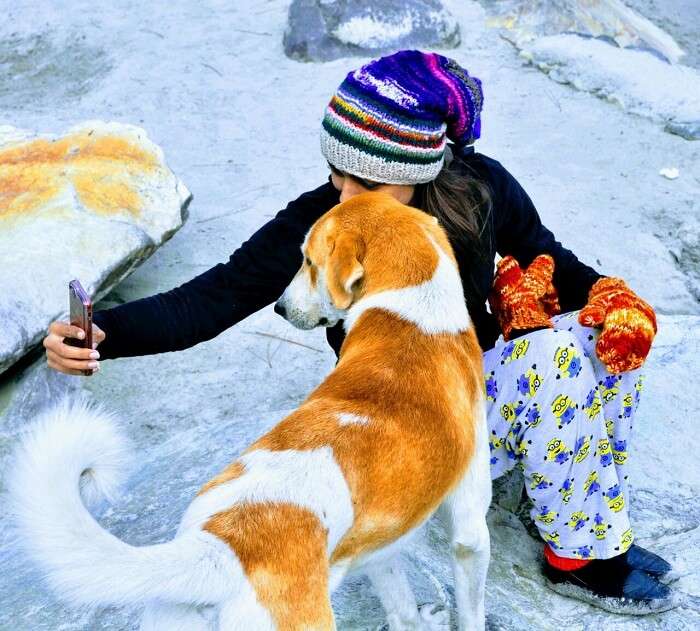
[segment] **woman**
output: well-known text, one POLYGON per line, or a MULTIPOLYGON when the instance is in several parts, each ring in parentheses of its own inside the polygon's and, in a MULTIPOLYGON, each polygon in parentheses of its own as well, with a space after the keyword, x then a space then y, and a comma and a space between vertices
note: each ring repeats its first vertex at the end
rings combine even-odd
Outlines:
MULTIPOLYGON (((320 145, 331 170, 329 182, 300 196, 260 229, 223 264, 219 264, 176 289, 95 313, 95 336, 100 350, 76 349, 62 343, 65 336, 80 336, 75 328, 61 322, 53 323, 44 342, 50 367, 73 375, 86 368, 98 369, 97 360, 181 350, 211 338, 278 298, 301 264, 300 245, 313 222, 334 205, 366 190, 382 190, 439 218, 451 237, 464 285, 465 297, 484 353, 493 478, 518 465, 523 468, 534 521, 546 543, 544 571, 554 587, 578 590, 578 596, 610 607, 609 597, 621 597, 627 609, 643 606, 656 611, 671 607, 671 590, 657 579, 671 569, 663 559, 634 545, 627 513, 625 467, 630 430, 641 386, 639 368, 655 330, 654 312, 618 279, 605 278, 581 262, 544 227, 528 195, 501 164, 474 151, 472 144, 480 136, 481 82, 448 57, 415 51, 403 51, 369 63, 347 76, 325 110, 320 145), (491 300, 495 316, 486 311, 486 300, 493 287, 495 253, 503 255, 491 300), (642 339, 642 351, 627 352, 623 343, 630 336, 642 339), (585 323, 603 324, 603 331, 579 323, 578 315, 585 323), (558 299, 562 313, 552 318, 558 299), (603 362, 619 371, 609 372, 603 362)), ((327 329, 328 340, 337 354, 343 341, 342 325, 327 329)))

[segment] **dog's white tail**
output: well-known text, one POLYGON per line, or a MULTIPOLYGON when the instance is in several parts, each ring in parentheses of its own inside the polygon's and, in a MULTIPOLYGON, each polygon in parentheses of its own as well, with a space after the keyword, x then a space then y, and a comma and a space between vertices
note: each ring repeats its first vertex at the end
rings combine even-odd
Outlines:
POLYGON ((235 581, 241 574, 240 566, 230 549, 219 540, 205 532, 195 531, 183 535, 168 543, 142 547, 129 546, 101 527, 87 510, 82 500, 90 502, 98 497, 114 498, 130 458, 129 443, 117 430, 112 416, 84 399, 65 400, 44 414, 22 439, 8 470, 9 503, 21 542, 46 575, 51 585, 61 597, 74 604, 91 605, 113 605, 134 604, 149 599, 196 604, 217 603, 231 596, 235 581))

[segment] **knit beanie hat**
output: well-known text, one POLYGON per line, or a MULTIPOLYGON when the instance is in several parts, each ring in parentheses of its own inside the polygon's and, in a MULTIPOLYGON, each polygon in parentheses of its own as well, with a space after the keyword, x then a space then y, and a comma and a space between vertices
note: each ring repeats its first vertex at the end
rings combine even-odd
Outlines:
POLYGON ((405 50, 373 61, 348 74, 332 98, 325 111, 321 131, 321 150, 326 159, 338 169, 365 179, 390 184, 414 184, 427 182, 435 178, 442 168, 447 137, 460 147, 473 143, 480 135, 480 117, 483 101, 481 81, 471 75, 454 60, 435 53, 425 53, 414 50, 405 50))

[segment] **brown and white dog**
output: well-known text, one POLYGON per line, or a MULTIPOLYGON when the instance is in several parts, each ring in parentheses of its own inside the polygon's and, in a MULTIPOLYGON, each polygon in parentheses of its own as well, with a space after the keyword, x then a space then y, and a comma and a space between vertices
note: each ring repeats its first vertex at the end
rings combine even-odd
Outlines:
POLYGON ((128 448, 107 413, 80 402, 65 402, 53 410, 24 438, 9 479, 10 494, 21 532, 31 552, 61 596, 78 605, 146 605, 142 630, 334 630, 330 595, 348 572, 366 572, 385 607, 391 629, 419 629, 432 626, 427 612, 420 612, 396 557, 425 521, 442 506, 450 532, 460 629, 484 628, 484 587, 490 551, 485 517, 491 498, 481 352, 466 308, 457 266, 446 236, 434 218, 380 193, 366 193, 334 207, 313 225, 303 245, 304 263, 276 306, 292 324, 305 329, 344 320, 347 333, 337 366, 301 406, 253 444, 225 470, 204 485, 183 516, 176 538, 167 543, 133 548, 107 532, 92 517, 81 500, 92 494, 112 495, 128 448))

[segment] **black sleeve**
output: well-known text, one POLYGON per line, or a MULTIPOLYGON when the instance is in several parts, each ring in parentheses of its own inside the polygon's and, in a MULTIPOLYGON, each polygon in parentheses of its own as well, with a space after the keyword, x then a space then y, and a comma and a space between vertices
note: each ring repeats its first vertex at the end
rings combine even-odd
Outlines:
POLYGON ((106 338, 98 347, 102 359, 152 354, 185 349, 211 338, 277 299, 291 280, 302 262, 301 245, 308 230, 320 216, 338 202, 339 193, 328 183, 300 196, 255 233, 232 254, 227 262, 218 264, 200 275, 176 288, 153 296, 137 300, 110 309, 94 312, 94 322, 106 332, 106 338))
POLYGON ((514 177, 499 165, 503 172, 500 178, 499 207, 495 215, 496 249, 501 256, 512 255, 525 268, 538 255, 544 253, 550 254, 554 260, 555 266, 553 282, 558 292, 562 313, 582 308, 586 303, 590 288, 601 275, 596 270, 580 261, 573 253, 556 240, 552 232, 543 225, 537 211, 528 195, 514 177))

